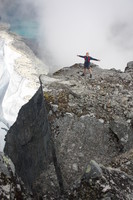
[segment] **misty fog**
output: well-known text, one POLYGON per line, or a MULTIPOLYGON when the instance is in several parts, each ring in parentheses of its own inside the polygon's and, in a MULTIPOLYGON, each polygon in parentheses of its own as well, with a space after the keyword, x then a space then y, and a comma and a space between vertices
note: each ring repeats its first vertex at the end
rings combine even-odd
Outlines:
POLYGON ((133 46, 133 27, 132 23, 133 17, 133 0, 99 0, 38 0, 36 3, 31 0, 24 0, 21 2, 18 0, 0 0, 0 15, 2 19, 10 22, 14 20, 26 20, 30 19, 36 21, 38 24, 38 41, 40 45, 40 52, 45 62, 49 63, 50 70, 54 71, 58 68, 66 66, 70 66, 77 62, 83 62, 83 60, 75 55, 79 54, 84 55, 88 50, 91 56, 102 60, 99 64, 101 68, 114 68, 124 70, 128 61, 133 60, 132 50, 133 46))

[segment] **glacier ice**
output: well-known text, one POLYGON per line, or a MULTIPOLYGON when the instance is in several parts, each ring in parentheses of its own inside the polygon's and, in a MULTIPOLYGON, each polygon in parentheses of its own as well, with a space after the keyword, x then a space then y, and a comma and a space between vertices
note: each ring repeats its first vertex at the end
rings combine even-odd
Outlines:
MULTIPOLYGON (((22 106, 23 105, 28 102, 29 99, 34 95, 37 90, 39 86, 37 67, 38 61, 37 64, 33 58, 33 60, 29 57, 32 55, 27 55, 26 53, 22 52, 14 47, 12 44, 13 43, 15 39, 9 34, 4 32, 0 32, 0 151, 3 151, 4 143, 4 138, 7 131, 6 130, 10 128, 10 127, 16 120, 19 111, 22 106)), ((46 74, 47 74, 48 70, 44 69, 45 70, 40 72, 46 74)))

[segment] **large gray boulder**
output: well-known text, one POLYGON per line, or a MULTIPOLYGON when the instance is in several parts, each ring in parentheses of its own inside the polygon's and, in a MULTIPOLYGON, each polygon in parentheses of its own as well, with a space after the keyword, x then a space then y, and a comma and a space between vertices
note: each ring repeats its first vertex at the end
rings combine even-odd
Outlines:
POLYGON ((94 159, 98 162, 105 164, 109 163, 112 158, 118 154, 118 144, 112 140, 110 132, 108 125, 106 125, 100 121, 95 118, 91 117, 88 115, 82 116, 79 118, 69 113, 68 112, 65 116, 59 119, 55 119, 54 124, 54 130, 57 135, 55 142, 55 144, 57 152, 58 161, 60 162, 64 178, 67 185, 72 184, 76 177, 77 178, 82 175, 84 168, 84 167, 88 161, 94 159))
POLYGON ((25 184, 28 188, 31 188, 36 179, 37 179, 42 171, 47 169, 48 165, 51 161, 52 159, 51 152, 50 135, 50 131, 48 122, 47 117, 47 113, 45 107, 42 89, 40 88, 35 95, 27 104, 22 107, 19 113, 17 120, 12 127, 11 127, 6 136, 6 143, 4 151, 11 159, 15 165, 17 174, 21 177, 25 184))

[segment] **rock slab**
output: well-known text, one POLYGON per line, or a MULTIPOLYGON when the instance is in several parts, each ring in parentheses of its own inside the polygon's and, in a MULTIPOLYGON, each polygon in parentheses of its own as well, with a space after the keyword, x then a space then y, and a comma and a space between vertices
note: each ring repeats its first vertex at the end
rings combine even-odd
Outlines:
POLYGON ((51 161, 52 159, 51 154, 50 135, 50 131, 48 122, 47 117, 47 113, 45 107, 42 89, 40 88, 31 100, 27 104, 22 107, 19 113, 17 120, 10 129, 7 135, 6 136, 6 144, 4 150, 4 151, 11 159, 16 167, 16 171, 17 173, 22 179, 28 188, 31 188, 33 184, 42 171, 47 169, 48 165, 51 161))

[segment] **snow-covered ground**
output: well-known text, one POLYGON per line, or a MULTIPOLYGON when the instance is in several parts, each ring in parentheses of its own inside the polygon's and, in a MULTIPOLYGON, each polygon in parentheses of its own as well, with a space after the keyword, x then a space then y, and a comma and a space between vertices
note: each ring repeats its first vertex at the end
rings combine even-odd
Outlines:
MULTIPOLYGON (((6 132, 5 128, 9 129, 11 125, 15 122, 19 111, 22 106, 23 105, 28 102, 29 99, 34 95, 37 90, 39 86, 39 82, 38 78, 39 74, 47 74, 48 70, 48 68, 46 67, 42 67, 39 72, 39 67, 42 66, 36 57, 36 60, 30 51, 29 55, 28 52, 21 51, 20 49, 15 48, 13 44, 16 42, 15 36, 11 35, 4 31, 0 31, 0 151, 2 151, 4 146, 4 139, 6 132)), ((20 46, 20 42, 19 40, 19 44, 20 46)), ((26 44, 22 44, 22 46, 24 45, 26 44)))

